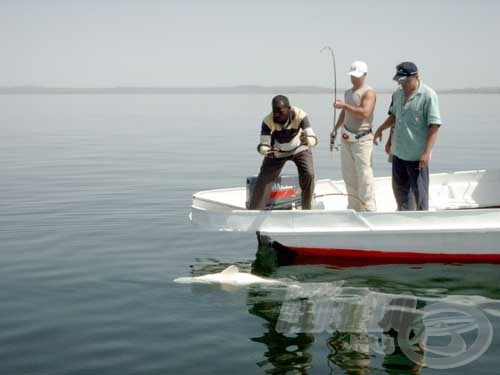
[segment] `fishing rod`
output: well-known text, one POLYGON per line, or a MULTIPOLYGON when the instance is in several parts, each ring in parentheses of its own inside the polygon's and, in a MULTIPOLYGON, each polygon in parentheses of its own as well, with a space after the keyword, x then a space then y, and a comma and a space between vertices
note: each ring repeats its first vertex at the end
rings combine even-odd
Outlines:
MULTIPOLYGON (((337 85, 336 70, 336 66, 335 57, 333 49, 329 46, 325 46, 320 50, 320 54, 321 53, 326 50, 330 51, 331 57, 332 57, 333 69, 333 74, 334 78, 333 82, 334 92, 334 111, 333 122, 332 133, 335 129, 336 123, 336 109, 335 104, 337 100, 337 85)), ((330 151, 333 152, 333 149, 338 150, 338 146, 335 146, 334 143, 335 141, 333 137, 330 137, 330 151)))

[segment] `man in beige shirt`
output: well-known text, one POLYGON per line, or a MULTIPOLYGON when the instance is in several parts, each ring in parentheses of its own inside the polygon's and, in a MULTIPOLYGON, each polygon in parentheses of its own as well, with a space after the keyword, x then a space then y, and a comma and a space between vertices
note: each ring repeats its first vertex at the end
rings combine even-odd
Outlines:
POLYGON ((332 142, 334 142, 340 128, 342 141, 341 154, 341 168, 348 196, 348 208, 358 211, 376 211, 374 184, 374 179, 372 167, 373 138, 372 129, 373 116, 376 100, 376 95, 373 89, 365 83, 368 69, 366 63, 362 61, 354 61, 348 73, 353 87, 345 92, 344 101, 339 100, 333 105, 338 109, 342 110, 334 129, 331 134, 332 142))
POLYGON ((286 162, 291 160, 296 166, 298 171, 301 190, 301 209, 312 209, 315 181, 313 158, 311 148, 317 144, 317 139, 312 129, 306 112, 296 106, 291 106, 287 97, 282 95, 277 95, 272 100, 272 112, 267 115, 262 122, 260 140, 257 150, 264 157, 256 183, 248 204, 248 208, 254 210, 269 209, 268 201, 273 186, 286 162))

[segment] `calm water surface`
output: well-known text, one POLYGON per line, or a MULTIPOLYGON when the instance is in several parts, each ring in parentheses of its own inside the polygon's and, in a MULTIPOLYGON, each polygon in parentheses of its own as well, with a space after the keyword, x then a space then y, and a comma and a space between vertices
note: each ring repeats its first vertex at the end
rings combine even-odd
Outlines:
MULTIPOLYGON (((454 373, 498 374, 498 354, 500 350, 500 266, 491 265, 397 265, 338 269, 325 266, 276 266, 258 254, 255 234, 203 233, 191 226, 188 216, 192 193, 200 190, 244 185, 246 177, 257 173, 261 160, 255 150, 262 118, 269 109, 270 95, 22 95, 14 96, 0 95, 0 374, 20 374, 235 373, 247 374, 262 373, 378 373, 454 373), (287 290, 254 287, 226 290, 219 287, 180 285, 171 281, 177 277, 220 271, 232 263, 261 275, 305 282, 345 281, 343 286, 357 293, 413 293, 421 305, 436 301, 465 301, 485 313, 493 328, 493 340, 488 350, 479 359, 458 369, 442 370, 416 367, 399 355, 361 354, 345 345, 340 333, 280 334, 274 329, 287 290)), ((441 95, 443 126, 433 157, 432 172, 496 168, 500 159, 498 123, 500 116, 500 95, 441 95)), ((290 95, 292 102, 306 110, 321 141, 314 154, 318 178, 340 178, 339 160, 330 160, 327 144, 332 118, 329 95, 290 95)), ((376 176, 388 175, 391 169, 380 146, 373 155, 376 176)), ((380 124, 384 119, 391 96, 379 95, 375 123, 380 124)))

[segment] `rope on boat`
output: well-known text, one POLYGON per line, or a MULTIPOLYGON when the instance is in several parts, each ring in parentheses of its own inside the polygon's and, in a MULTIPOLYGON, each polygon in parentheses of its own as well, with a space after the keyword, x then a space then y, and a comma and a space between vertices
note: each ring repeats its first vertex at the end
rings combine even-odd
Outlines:
MULTIPOLYGON (((324 194, 314 195, 314 198, 316 198, 328 196, 336 196, 334 195, 342 196, 346 196, 350 198, 352 198, 358 201, 365 210, 366 210, 366 203, 357 196, 347 193, 326 193, 324 194)), ((296 197, 286 202, 272 203, 270 207, 270 209, 289 206, 288 205, 291 203, 295 203, 300 201, 302 197, 296 197)))
POLYGON ((315 198, 333 195, 337 195, 346 196, 350 198, 352 198, 358 201, 365 210, 366 208, 366 203, 357 196, 353 195, 354 194, 342 193, 326 193, 324 194, 316 195, 314 196, 315 198))

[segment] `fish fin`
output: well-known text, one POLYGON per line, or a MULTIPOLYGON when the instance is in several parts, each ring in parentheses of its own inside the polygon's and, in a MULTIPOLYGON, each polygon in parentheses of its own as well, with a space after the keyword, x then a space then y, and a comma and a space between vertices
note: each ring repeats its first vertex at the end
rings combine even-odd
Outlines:
POLYGON ((221 274, 228 275, 238 273, 239 271, 238 267, 234 265, 231 265, 222 271, 221 274))

